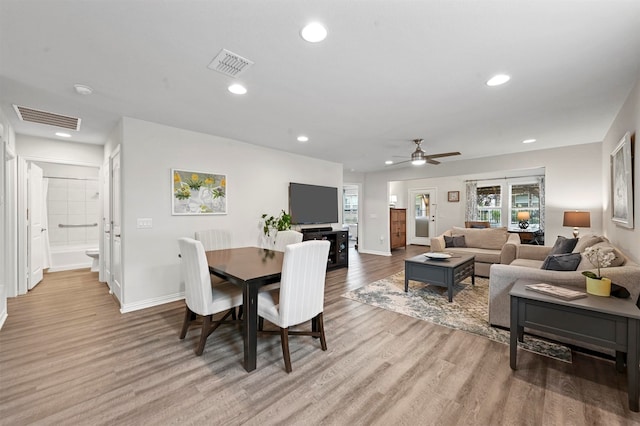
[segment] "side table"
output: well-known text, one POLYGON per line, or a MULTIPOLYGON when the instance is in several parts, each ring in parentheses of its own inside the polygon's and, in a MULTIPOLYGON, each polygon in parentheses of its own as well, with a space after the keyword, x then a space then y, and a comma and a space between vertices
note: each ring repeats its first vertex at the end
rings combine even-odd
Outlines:
POLYGON ((615 350, 616 354, 616 369, 620 372, 624 372, 624 353, 626 356, 629 408, 635 412, 639 412, 639 356, 640 326, 640 311, 632 299, 622 299, 589 295, 584 298, 569 301, 527 290, 524 285, 533 283, 525 280, 517 280, 510 292, 511 301, 510 346, 510 368, 516 371, 517 355, 517 341, 523 341, 525 327, 561 336, 615 350))

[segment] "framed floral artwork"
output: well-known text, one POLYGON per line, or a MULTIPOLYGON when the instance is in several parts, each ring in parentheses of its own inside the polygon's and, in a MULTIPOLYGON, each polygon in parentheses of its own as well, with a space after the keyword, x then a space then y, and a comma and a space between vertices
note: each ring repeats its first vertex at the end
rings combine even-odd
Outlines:
POLYGON ((448 191, 448 202, 459 202, 460 200, 460 192, 458 191, 448 191))
POLYGON ((632 171, 633 146, 629 131, 627 132, 611 154, 611 192, 612 220, 616 225, 628 228, 634 228, 633 217, 633 169, 632 171))
POLYGON ((171 169, 172 183, 172 215, 202 215, 223 214, 227 214, 227 182, 226 175, 206 172, 191 171, 176 169, 171 169))

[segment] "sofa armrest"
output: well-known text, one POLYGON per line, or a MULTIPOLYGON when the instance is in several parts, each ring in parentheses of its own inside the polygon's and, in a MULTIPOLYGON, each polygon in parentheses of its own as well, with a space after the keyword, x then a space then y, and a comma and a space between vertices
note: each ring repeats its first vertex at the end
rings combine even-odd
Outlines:
POLYGON ((440 252, 444 251, 445 247, 444 235, 443 237, 442 235, 437 237, 432 237, 430 241, 430 248, 432 252, 440 252))
POLYGON ((522 259, 526 259, 539 260, 544 261, 552 247, 547 246, 529 245, 519 245, 517 252, 517 258, 522 259))

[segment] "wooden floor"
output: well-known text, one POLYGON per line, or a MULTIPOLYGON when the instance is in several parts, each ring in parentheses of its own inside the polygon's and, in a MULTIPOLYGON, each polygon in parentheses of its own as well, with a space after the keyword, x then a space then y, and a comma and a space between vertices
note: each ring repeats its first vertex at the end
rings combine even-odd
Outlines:
POLYGON ((192 330, 184 341, 178 340, 183 312, 183 301, 121 315, 105 284, 98 283, 96 274, 86 270, 46 274, 45 280, 27 295, 8 300, 9 317, 0 333, 0 425, 50 424, 59 425, 163 425, 167 424, 336 425, 469 425, 525 424, 530 425, 637 424, 640 416, 628 410, 625 375, 616 373, 612 362, 576 353, 572 365, 520 351, 518 372, 509 370, 508 347, 468 333, 449 329, 342 298, 342 293, 403 270, 403 258, 425 251, 424 247, 409 247, 405 250, 395 250, 390 258, 350 252, 350 268, 330 271, 327 276, 325 315, 328 351, 322 352, 316 339, 295 336, 290 339, 293 373, 285 374, 278 335, 259 337, 257 370, 248 374, 242 367, 242 340, 235 325, 221 327, 210 337, 202 357, 193 355, 199 331, 192 330))

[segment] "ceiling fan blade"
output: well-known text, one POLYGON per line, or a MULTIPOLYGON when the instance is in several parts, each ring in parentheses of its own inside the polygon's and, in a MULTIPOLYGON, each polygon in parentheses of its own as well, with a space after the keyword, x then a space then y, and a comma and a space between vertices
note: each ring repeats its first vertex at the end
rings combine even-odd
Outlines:
POLYGON ((439 158, 451 156, 460 155, 462 154, 459 152, 448 152, 446 153, 442 153, 438 154, 428 155, 424 156, 428 159, 433 158, 439 158))
POLYGON ((426 158, 426 162, 433 165, 437 165, 441 163, 440 162, 432 159, 428 157, 426 158))
MULTIPOLYGON (((413 160, 404 160, 406 161, 395 162, 391 164, 385 166, 389 167, 394 166, 400 164, 406 163, 411 161, 413 160)), ((404 158, 403 156, 402 158, 404 158)))

